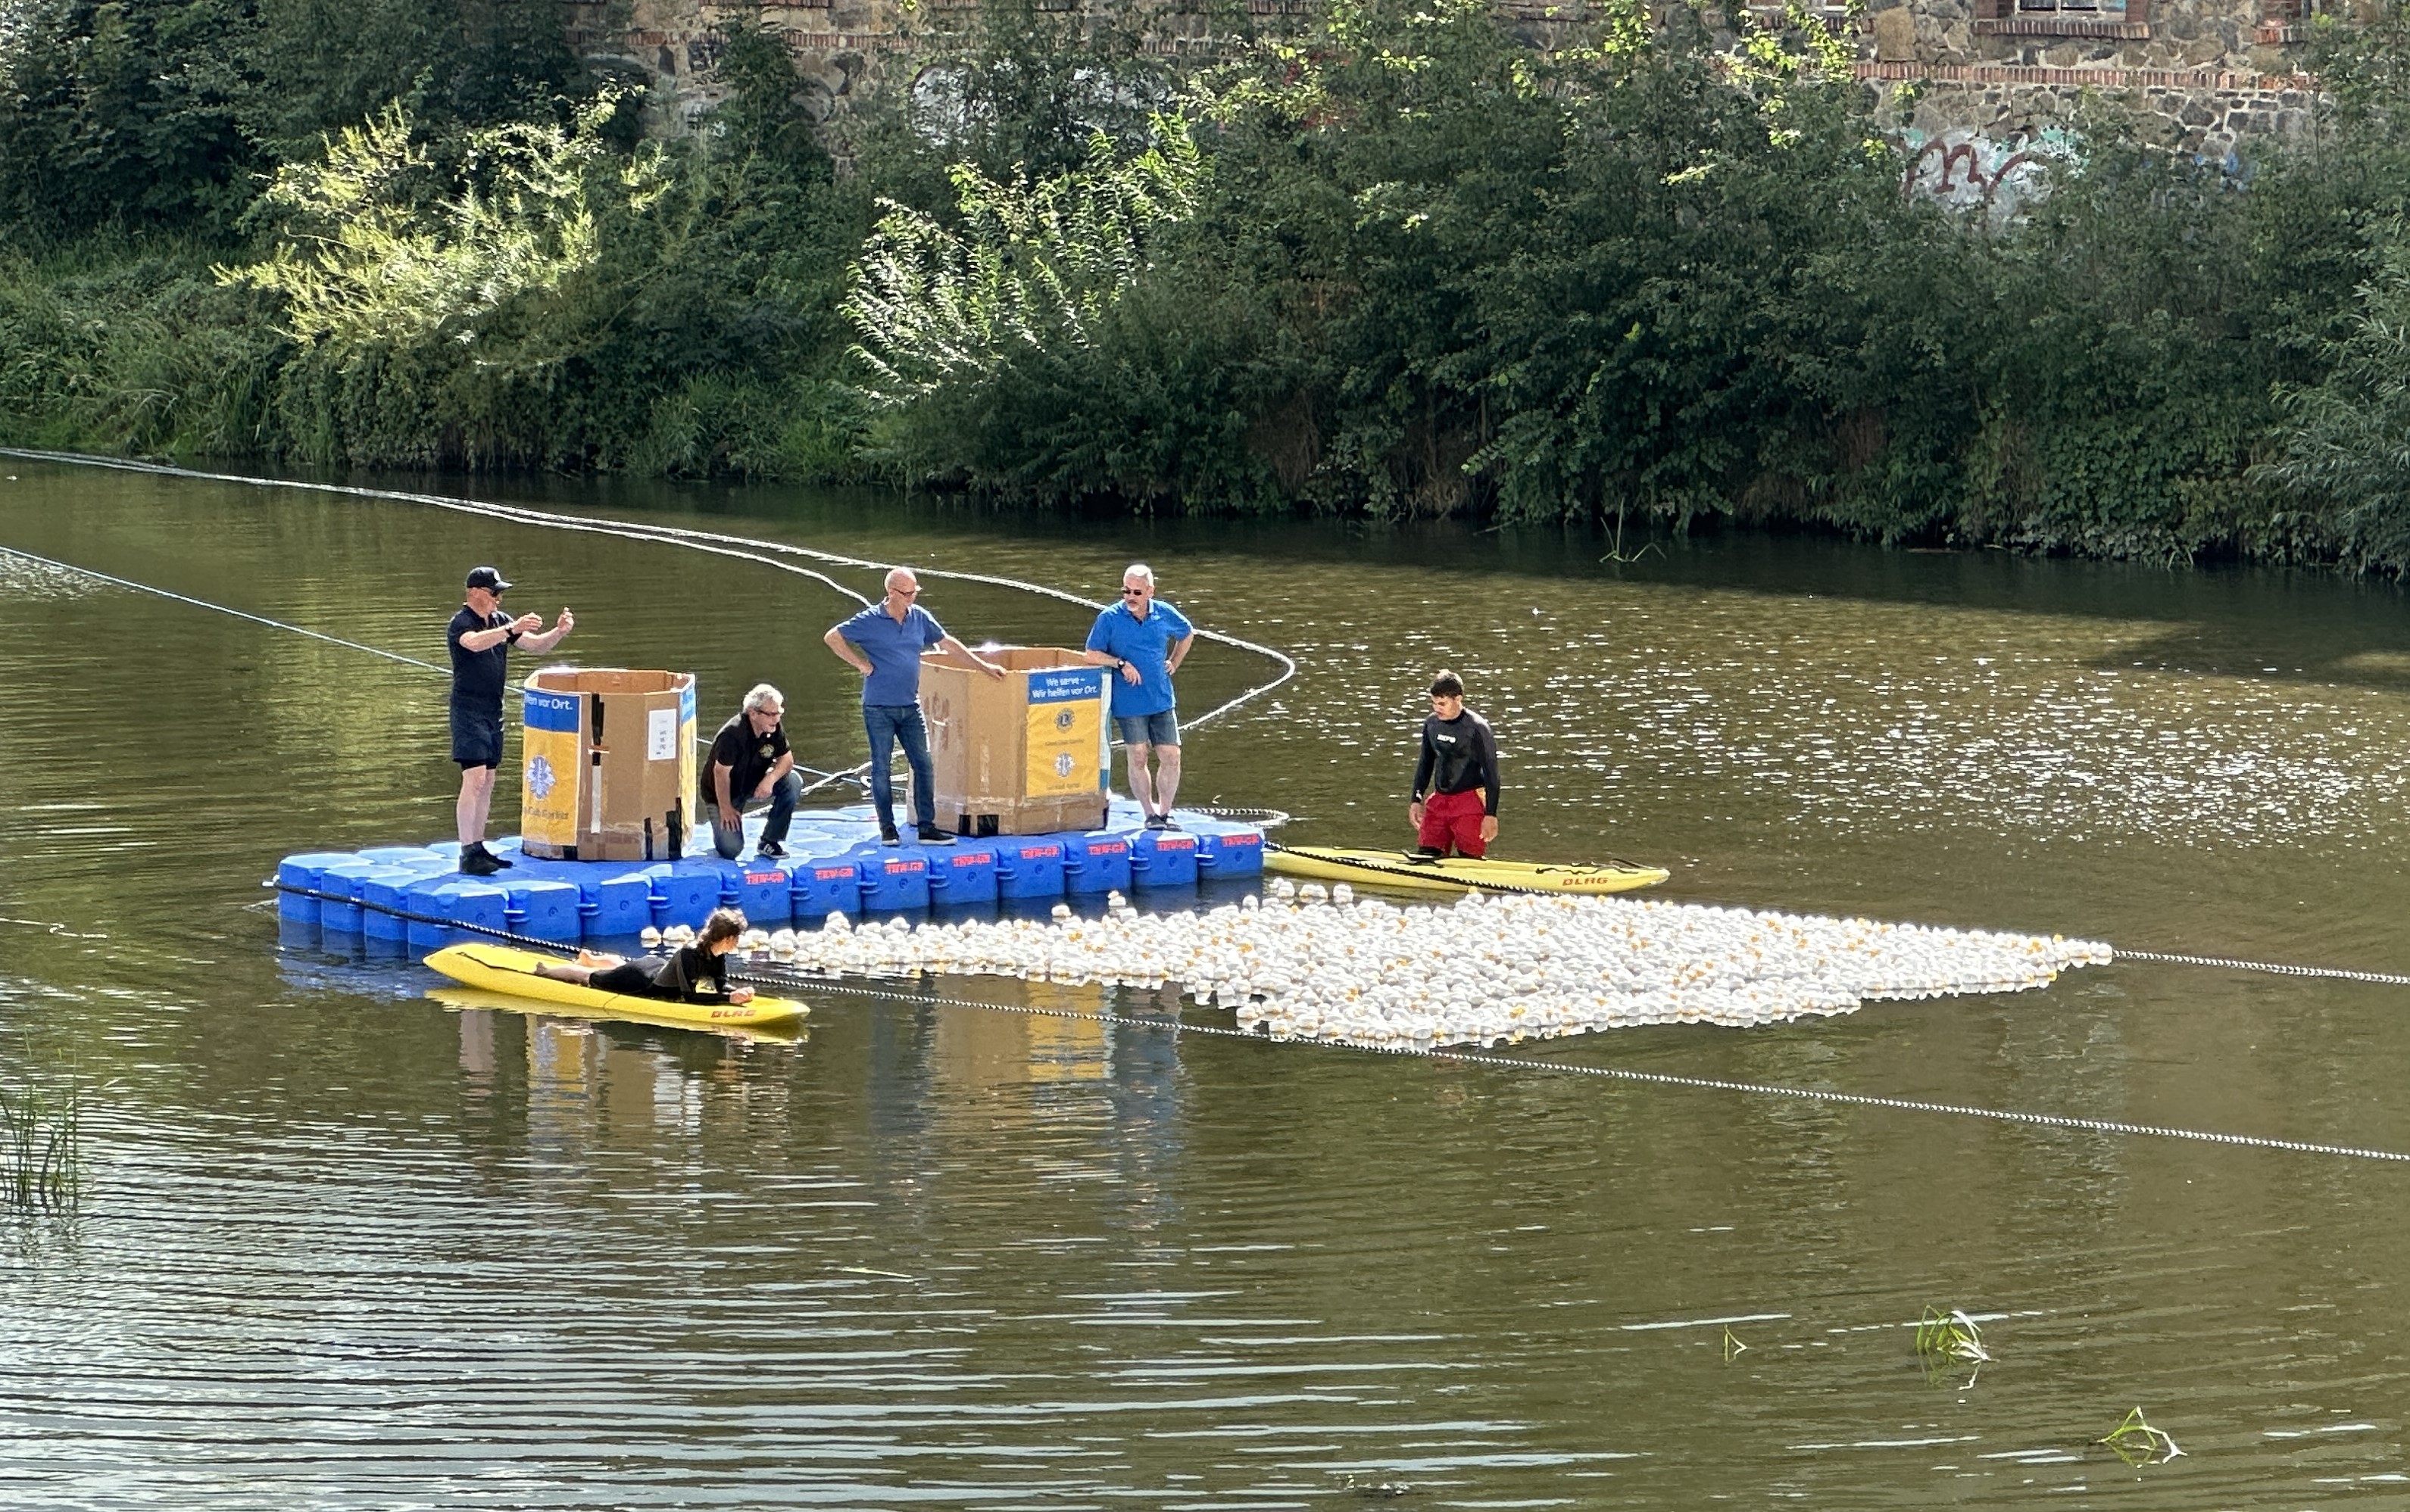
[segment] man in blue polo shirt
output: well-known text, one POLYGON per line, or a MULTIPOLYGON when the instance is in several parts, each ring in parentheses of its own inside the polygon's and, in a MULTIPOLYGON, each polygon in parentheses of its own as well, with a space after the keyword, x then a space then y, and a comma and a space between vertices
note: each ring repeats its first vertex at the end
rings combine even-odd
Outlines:
POLYGON ((919 841, 928 844, 951 844, 954 839, 936 825, 934 782, 924 721, 918 700, 922 652, 936 645, 971 661, 999 680, 1008 674, 1003 667, 980 657, 950 634, 915 601, 921 591, 914 572, 900 567, 886 574, 884 598, 833 627, 823 637, 830 650, 864 676, 862 708, 869 742, 872 794, 884 844, 901 842, 894 820, 890 767, 893 745, 902 743, 909 770, 919 841))
POLYGON ((1134 564, 1125 570, 1119 602, 1100 612, 1086 641, 1085 659, 1092 665, 1117 667, 1111 711, 1127 752, 1127 784, 1145 814, 1147 829, 1176 828, 1170 815, 1181 774, 1181 750, 1172 679, 1196 638, 1193 626, 1174 606, 1156 600, 1154 576, 1145 564, 1134 564), (1155 763, 1152 778, 1147 770, 1151 753, 1155 763))

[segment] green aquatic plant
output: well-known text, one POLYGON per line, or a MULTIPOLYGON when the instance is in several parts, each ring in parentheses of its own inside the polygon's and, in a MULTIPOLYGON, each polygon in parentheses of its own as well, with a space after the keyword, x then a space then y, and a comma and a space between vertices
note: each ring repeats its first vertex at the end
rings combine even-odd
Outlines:
POLYGON ((2147 1423, 2140 1405, 2129 1412, 2117 1429, 2097 1442, 2111 1448, 2122 1461, 2130 1465, 2162 1463, 2181 1456, 2183 1452, 2171 1436, 2147 1423))
POLYGON ((1726 1362, 1730 1362, 1739 1354, 1748 1350, 1749 1346, 1737 1338, 1727 1324, 1722 1330, 1722 1357, 1726 1362))
POLYGON ((1929 1377, 1953 1375, 1960 1364, 1973 1367, 1961 1390, 1973 1385, 1982 1366, 1993 1358, 1983 1345, 1980 1326, 1962 1309, 1942 1310, 1927 1305, 1917 1328, 1915 1350, 1925 1365, 1929 1377))
POLYGON ((10 1081, 0 1081, 0 1204, 21 1210, 63 1214, 75 1210, 83 1193, 86 1168, 82 1151, 82 1084, 71 1066, 45 1075, 21 1072, 10 1081))

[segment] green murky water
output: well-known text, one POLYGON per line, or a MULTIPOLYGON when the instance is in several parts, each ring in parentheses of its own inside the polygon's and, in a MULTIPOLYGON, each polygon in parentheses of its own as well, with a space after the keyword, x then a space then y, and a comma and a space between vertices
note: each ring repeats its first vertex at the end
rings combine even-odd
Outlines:
MULTIPOLYGON (((0 1055, 44 1063, 71 1051, 95 1078, 93 1191, 76 1223, 0 1222, 0 1501, 39 1506, 1345 1506, 1374 1499, 1412 1506, 2402 1506, 2403 1462, 2407 1166, 1457 1066, 832 996, 793 1046, 446 1008, 414 973, 283 951, 257 884, 283 853, 440 837, 451 824, 442 680, 406 665, 0 556, 0 1055), (1927 1303, 1975 1313, 1996 1357, 1974 1384, 1927 1381, 1909 1346, 1927 1303), (2137 1404, 2187 1452, 2139 1470, 2091 1446, 2137 1404)), ((567 506, 1105 593, 1140 557, 1191 617, 1294 655, 1297 680, 1189 737, 1186 799, 1289 809, 1298 841, 1399 839, 1418 691, 1438 664, 1462 670, 1508 753, 1503 850, 1532 858, 1662 860, 1680 898, 2088 935, 2131 946, 2410 970, 2402 932, 2410 620, 2396 592, 2330 581, 1715 540, 1618 569, 1583 537, 1001 520, 930 507, 702 490, 575 496, 567 506)), ((804 761, 859 760, 852 679, 818 642, 850 602, 804 577, 665 545, 317 495, 0 461, 0 543, 432 661, 466 565, 501 562, 523 608, 575 607, 580 660, 696 670, 708 714, 758 678, 782 684, 804 761)), ((1781 1029, 1628 1030, 1557 1049, 1572 1061, 2410 1150, 2410 990, 2121 963, 2028 995, 1896 1004, 1781 1029)), ((928 606, 966 640, 1075 641, 1079 611, 1000 588, 932 582, 928 606)), ((1268 676, 1260 657, 1202 646, 1182 694, 1193 712, 1268 676)))

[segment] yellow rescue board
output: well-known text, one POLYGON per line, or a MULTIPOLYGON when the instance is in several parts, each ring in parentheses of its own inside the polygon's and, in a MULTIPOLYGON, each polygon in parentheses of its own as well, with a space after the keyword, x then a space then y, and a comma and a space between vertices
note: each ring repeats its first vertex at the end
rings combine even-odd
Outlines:
POLYGON ((429 956, 424 964, 465 986, 515 998, 543 1002, 595 1017, 621 1017, 653 1023, 724 1029, 791 1024, 808 1015, 809 1006, 786 1000, 758 996, 742 1004, 684 1002, 632 995, 614 994, 534 974, 537 965, 556 963, 557 958, 505 946, 480 944, 451 945, 429 956))
MULTIPOLYGON (((542 1020, 611 1023, 675 1030, 684 1032, 717 1033, 734 1039, 775 1044, 801 1044, 810 1032, 805 1019, 797 1018, 753 1025, 709 1024, 676 1020, 627 1008, 599 1013, 445 983, 428 991, 427 998, 450 1009, 504 1012, 542 1020)), ((626 1004, 636 1001, 622 997, 614 1001, 626 1004)))
POLYGON ((1419 860, 1403 852, 1266 844, 1264 865, 1269 871, 1355 885, 1441 891, 1479 889, 1544 891, 1583 895, 1607 895, 1652 886, 1668 879, 1668 871, 1655 867, 1541 864, 1488 858, 1477 860, 1457 857, 1434 861, 1419 860))

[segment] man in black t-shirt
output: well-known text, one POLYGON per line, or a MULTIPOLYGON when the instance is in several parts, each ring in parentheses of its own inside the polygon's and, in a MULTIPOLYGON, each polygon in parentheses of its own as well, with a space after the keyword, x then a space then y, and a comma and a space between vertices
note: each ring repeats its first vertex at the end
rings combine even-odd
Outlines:
POLYGON ((515 644, 536 655, 550 651, 574 626, 573 614, 564 607, 551 631, 544 631, 540 614, 530 613, 513 619, 500 610, 501 595, 511 586, 492 566, 475 567, 466 577, 465 605, 453 618, 447 635, 453 671, 450 709, 453 758, 462 770, 456 812, 463 873, 487 876, 512 864, 488 852, 484 842, 495 778, 502 755, 502 706, 509 646, 515 644))
POLYGON ((741 713, 728 721, 716 735, 702 777, 702 809, 711 815, 715 849, 723 859, 735 859, 744 848, 743 813, 747 808, 768 804, 768 813, 756 855, 772 860, 786 856, 783 844, 802 787, 783 728, 783 697, 775 686, 762 683, 748 692, 741 713))

